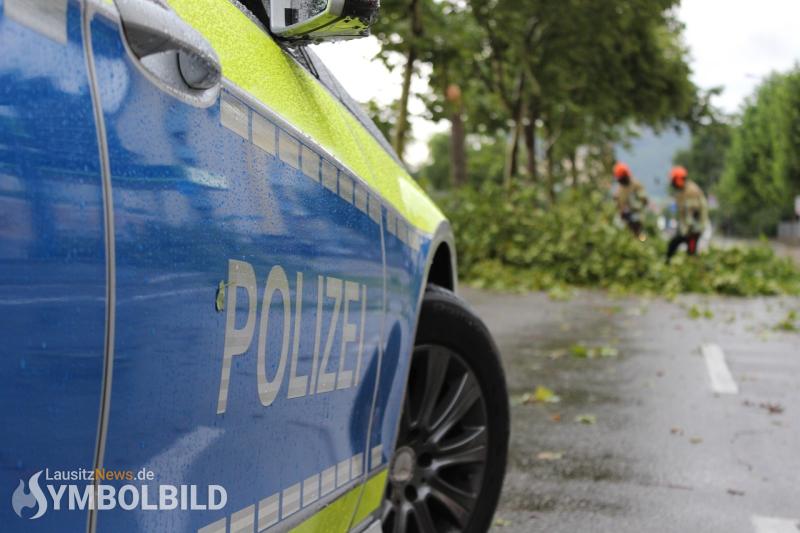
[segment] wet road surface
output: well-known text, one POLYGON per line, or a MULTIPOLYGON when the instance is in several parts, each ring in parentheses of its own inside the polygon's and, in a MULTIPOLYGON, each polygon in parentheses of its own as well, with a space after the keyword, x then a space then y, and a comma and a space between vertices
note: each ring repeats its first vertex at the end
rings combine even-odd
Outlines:
POLYGON ((791 310, 800 311, 800 299, 740 299, 684 297, 670 303, 661 299, 616 298, 597 292, 576 292, 569 301, 553 301, 543 294, 507 295, 464 289, 460 292, 487 322, 503 354, 512 403, 512 431, 508 470, 493 532, 659 532, 783 533, 800 532, 800 333, 775 329, 791 310), (537 386, 550 388, 560 401, 538 402, 533 394, 537 386))

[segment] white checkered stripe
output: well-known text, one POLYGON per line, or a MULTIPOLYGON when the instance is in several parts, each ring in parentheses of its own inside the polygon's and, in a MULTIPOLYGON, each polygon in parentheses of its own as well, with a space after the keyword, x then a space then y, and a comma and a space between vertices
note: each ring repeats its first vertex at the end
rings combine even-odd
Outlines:
POLYGON ((323 500, 328 496, 333 497, 337 489, 344 488, 361 481, 365 473, 365 457, 369 459, 369 468, 371 472, 382 465, 382 444, 374 447, 367 453, 358 453, 334 464, 302 480, 292 483, 281 490, 234 512, 229 516, 215 521, 197 530, 197 533, 258 533, 277 531, 284 520, 293 516, 302 509, 323 500))
POLYGON ((383 224, 383 228, 398 241, 415 252, 419 252, 425 235, 406 221, 395 209, 375 194, 370 192, 366 186, 329 157, 322 155, 295 135, 283 129, 227 91, 223 91, 220 101, 220 123, 225 127, 264 152, 272 155, 291 167, 299 170, 305 175, 359 210, 377 225, 383 224))
POLYGON ((370 466, 370 470, 374 470, 382 465, 383 459, 383 450, 382 445, 378 445, 373 447, 371 451, 370 466))

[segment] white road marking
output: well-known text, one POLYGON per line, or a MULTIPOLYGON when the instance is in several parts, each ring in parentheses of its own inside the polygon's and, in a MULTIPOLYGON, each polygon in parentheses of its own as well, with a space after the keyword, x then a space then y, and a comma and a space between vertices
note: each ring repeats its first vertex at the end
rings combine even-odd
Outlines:
POLYGON ((755 515, 750 518, 755 529, 756 533, 797 533, 800 529, 800 520, 787 519, 759 516, 755 515))
POLYGON ((705 344, 701 348, 704 357, 710 378, 712 390, 717 393, 724 394, 738 394, 738 387, 731 374, 726 363, 724 353, 720 346, 715 344, 705 344))

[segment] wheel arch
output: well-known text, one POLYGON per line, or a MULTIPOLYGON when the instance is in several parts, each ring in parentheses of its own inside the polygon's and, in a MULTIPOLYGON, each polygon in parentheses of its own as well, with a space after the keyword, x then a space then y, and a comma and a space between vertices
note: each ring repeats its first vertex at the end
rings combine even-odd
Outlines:
POLYGON ((431 241, 425 273, 424 286, 435 284, 456 293, 458 284, 457 261, 454 236, 450 224, 445 220, 438 227, 431 241))

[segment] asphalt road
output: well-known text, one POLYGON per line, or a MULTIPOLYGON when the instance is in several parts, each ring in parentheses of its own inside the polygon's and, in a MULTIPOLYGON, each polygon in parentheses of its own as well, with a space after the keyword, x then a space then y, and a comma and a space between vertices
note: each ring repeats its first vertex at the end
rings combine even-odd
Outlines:
POLYGON ((615 298, 596 292, 578 292, 568 301, 551 301, 545 294, 507 295, 464 289, 461 293, 488 323, 503 354, 512 401, 512 431, 508 470, 493 532, 636 532, 790 533, 800 531, 800 334, 774 330, 791 309, 800 311, 800 299, 737 299, 686 297, 670 303, 659 299, 615 298), (539 384, 553 390, 560 402, 537 403, 523 394, 532 393, 539 384), (578 343, 594 350, 595 358, 576 357, 578 343))

